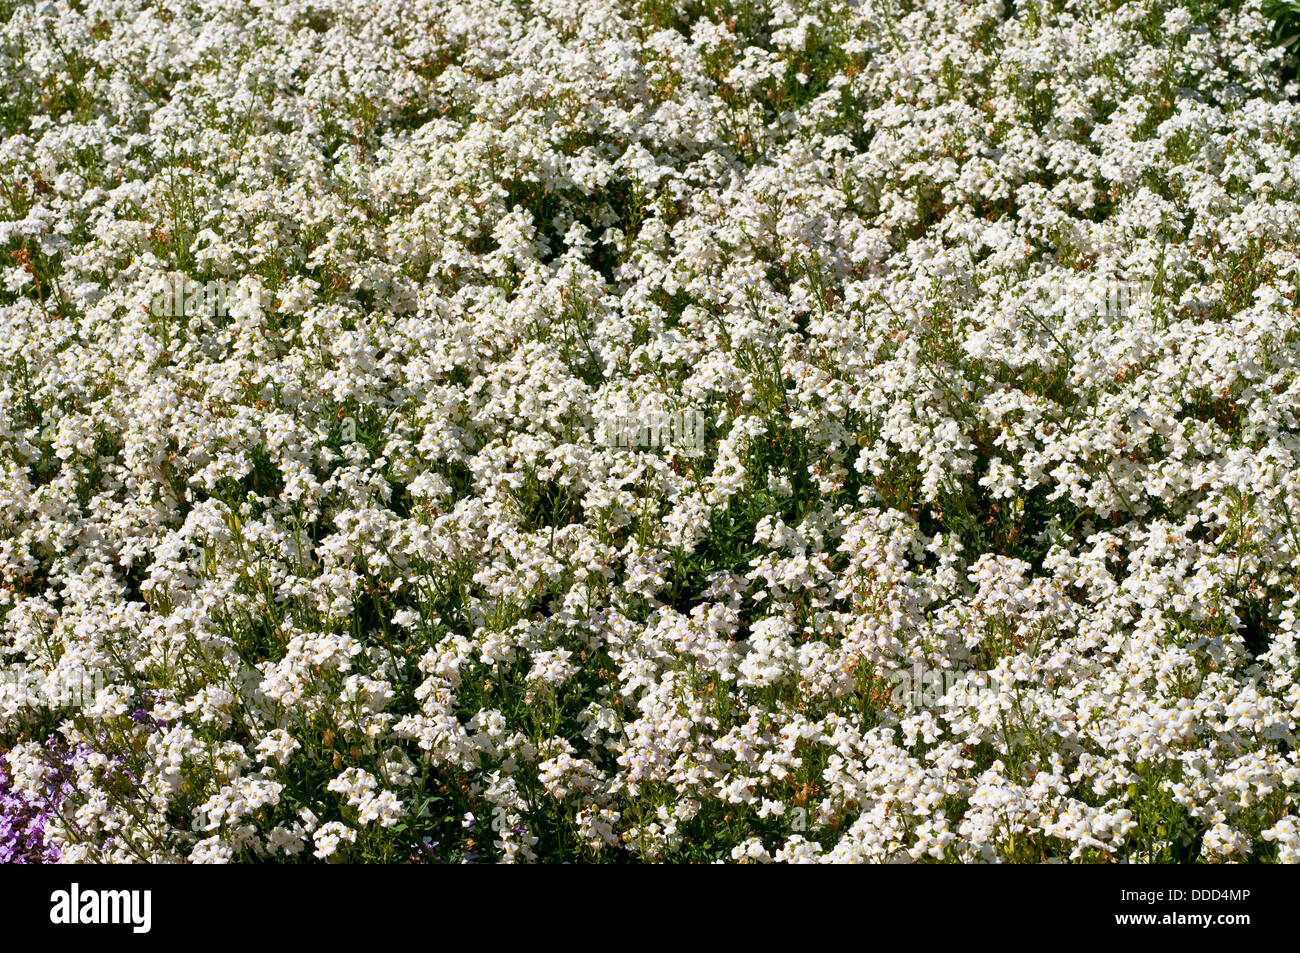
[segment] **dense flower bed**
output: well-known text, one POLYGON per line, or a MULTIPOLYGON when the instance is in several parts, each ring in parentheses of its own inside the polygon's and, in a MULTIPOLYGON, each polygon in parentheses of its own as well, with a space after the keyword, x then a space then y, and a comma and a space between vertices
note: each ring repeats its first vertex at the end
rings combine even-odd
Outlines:
POLYGON ((1170 0, 541 0, 261 0, 0 2, 0 861, 277 860, 1300 861, 1296 616, 1300 567, 1300 106, 1257 0, 1177 6, 1170 0))

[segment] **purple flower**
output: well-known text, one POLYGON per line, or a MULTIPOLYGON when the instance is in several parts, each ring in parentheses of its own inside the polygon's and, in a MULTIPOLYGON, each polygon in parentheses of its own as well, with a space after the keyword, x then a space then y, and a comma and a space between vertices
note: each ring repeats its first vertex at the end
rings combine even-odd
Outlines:
POLYGON ((24 792, 13 790, 9 776, 0 765, 0 863, 52 863, 58 861, 59 853, 57 847, 45 843, 45 826, 50 816, 50 803, 42 796, 30 797, 24 792))
POLYGON ((431 836, 424 836, 422 839, 422 846, 425 852, 427 853, 434 863, 442 863, 442 859, 440 854, 436 849, 441 842, 432 840, 431 836))
POLYGON ((71 770, 85 752, 79 749, 74 750, 57 738, 51 737, 46 744, 46 750, 51 760, 44 779, 44 790, 34 794, 14 789, 11 779, 5 768, 4 759, 0 757, 0 864, 56 863, 61 855, 57 845, 46 841, 46 825, 71 790, 71 770))

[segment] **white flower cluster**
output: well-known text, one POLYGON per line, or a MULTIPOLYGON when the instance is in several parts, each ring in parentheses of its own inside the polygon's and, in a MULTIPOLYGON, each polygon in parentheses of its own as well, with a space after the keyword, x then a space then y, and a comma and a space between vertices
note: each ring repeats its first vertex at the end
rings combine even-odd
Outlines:
POLYGON ((34 792, 45 776, 36 734, 55 731, 82 751, 45 835, 66 861, 409 860, 723 860, 743 862, 1300 861, 1297 615, 1300 591, 1300 104, 1256 0, 1183 8, 1174 0, 806 0, 545 0, 525 5, 469 0, 185 0, 0 3, 0 683, 97 684, 81 708, 53 710, 32 693, 0 692, 0 750, 6 774, 34 792), (607 440, 601 429, 638 407, 692 421, 691 440, 607 440), (215 307, 155 307, 175 283, 234 290, 215 307))

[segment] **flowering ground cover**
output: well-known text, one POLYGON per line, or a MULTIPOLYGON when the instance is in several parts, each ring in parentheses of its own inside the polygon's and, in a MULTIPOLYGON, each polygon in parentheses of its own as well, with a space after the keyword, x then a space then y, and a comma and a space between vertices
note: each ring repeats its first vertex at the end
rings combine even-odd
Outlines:
POLYGON ((0 4, 0 861, 1296 862, 1300 856, 1296 616, 1300 597, 1300 104, 1289 51, 1256 0, 538 0, 62 0, 0 4))

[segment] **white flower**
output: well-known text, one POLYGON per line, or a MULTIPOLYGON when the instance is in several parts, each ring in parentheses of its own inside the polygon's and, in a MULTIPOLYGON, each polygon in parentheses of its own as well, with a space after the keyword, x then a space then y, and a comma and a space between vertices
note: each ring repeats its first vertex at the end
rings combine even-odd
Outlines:
POLYGON ((314 856, 322 860, 335 856, 340 843, 344 842, 351 843, 355 842, 356 832, 342 823, 336 821, 327 823, 314 832, 313 838, 316 848, 313 852, 314 856))

